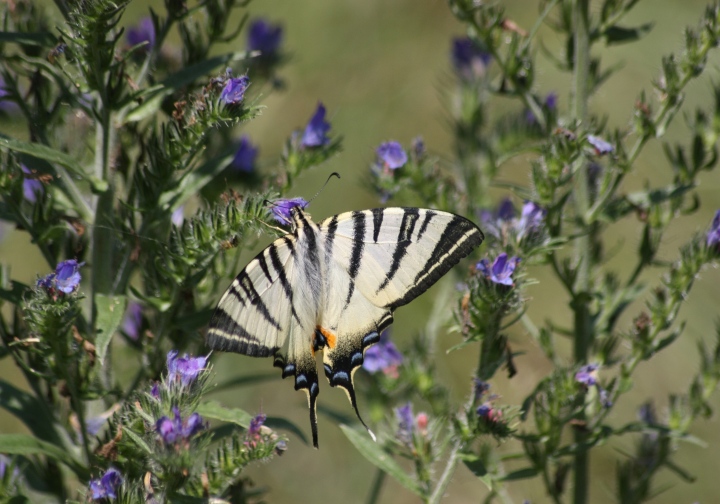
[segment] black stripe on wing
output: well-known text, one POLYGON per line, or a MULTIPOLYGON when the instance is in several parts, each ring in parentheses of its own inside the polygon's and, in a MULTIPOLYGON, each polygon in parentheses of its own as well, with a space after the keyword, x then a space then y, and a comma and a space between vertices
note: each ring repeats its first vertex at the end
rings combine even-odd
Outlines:
POLYGON ((355 289, 355 279, 359 271, 364 245, 366 225, 365 220, 365 213, 361 211, 352 211, 353 229, 353 244, 348 272, 351 278, 349 290, 345 301, 345 305, 349 304, 355 289))
POLYGON ((403 216, 398 235, 396 248, 393 252, 391 266, 384 280, 378 288, 377 292, 383 290, 390 282, 394 277, 397 272, 404 257, 406 256, 408 247, 412 244, 412 236, 417 222, 419 218, 419 208, 403 208, 403 216))
POLYGON ((417 274, 413 286, 400 298, 386 307, 393 310, 408 303, 424 292, 436 282, 456 264, 482 243, 484 236, 480 229, 474 224, 465 218, 455 215, 445 228, 423 269, 417 274))
POLYGON ((209 348, 222 351, 229 351, 255 357, 266 357, 278 352, 278 347, 270 347, 263 345, 258 338, 250 334, 227 313, 223 309, 217 308, 210 321, 210 328, 207 334, 206 343, 209 348))

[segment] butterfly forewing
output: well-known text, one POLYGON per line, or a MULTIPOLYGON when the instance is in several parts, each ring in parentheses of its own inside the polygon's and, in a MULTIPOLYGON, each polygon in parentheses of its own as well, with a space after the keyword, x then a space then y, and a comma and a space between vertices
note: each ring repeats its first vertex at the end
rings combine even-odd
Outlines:
POLYGON ((467 219, 441 211, 413 208, 389 208, 349 212, 334 216, 315 225, 300 208, 293 211, 293 233, 277 240, 260 254, 240 273, 221 300, 209 326, 208 345, 212 348, 259 356, 275 355, 275 365, 283 368, 283 377, 294 376, 296 390, 303 390, 308 394, 314 445, 318 446, 315 406, 319 391, 314 353, 322 348, 325 373, 331 385, 344 387, 359 419, 353 384, 353 372, 362 364, 364 351, 379 340, 379 333, 392 322, 392 312, 424 292, 453 266, 483 241, 482 232, 467 219))

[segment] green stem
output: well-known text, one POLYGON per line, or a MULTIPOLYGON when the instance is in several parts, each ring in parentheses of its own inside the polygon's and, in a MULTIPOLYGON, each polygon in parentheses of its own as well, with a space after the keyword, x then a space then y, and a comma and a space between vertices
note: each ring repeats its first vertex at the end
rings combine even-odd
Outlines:
POLYGON ((379 469, 376 472, 370 491, 366 500, 366 504, 375 504, 378 500, 379 495, 385 480, 386 474, 383 470, 379 469))
MULTIPOLYGON (((575 240, 575 256, 577 270, 572 307, 574 311, 574 359, 576 364, 586 363, 592 336, 591 320, 589 307, 591 282, 590 274, 591 260, 591 237, 589 233, 583 233, 575 240)), ((575 0, 573 5, 574 49, 575 58, 574 67, 573 117, 582 128, 587 126, 588 101, 590 89, 589 82, 590 49, 589 44, 589 0, 575 0)), ((578 449, 575 455, 574 470, 573 503, 584 504, 588 501, 589 469, 589 455, 585 441, 587 434, 583 429, 575 429, 574 434, 578 449)), ((584 157, 580 157, 576 162, 574 199, 578 224, 583 227, 587 225, 585 221, 590 203, 587 174, 584 157)), ((583 408, 579 408, 578 421, 586 421, 583 408)))
POLYGON ((428 504, 438 504, 441 500, 454 474, 455 469, 459 461, 459 455, 464 443, 461 439, 457 439, 454 443, 451 449, 450 455, 443 472, 433 492, 428 499, 428 504))

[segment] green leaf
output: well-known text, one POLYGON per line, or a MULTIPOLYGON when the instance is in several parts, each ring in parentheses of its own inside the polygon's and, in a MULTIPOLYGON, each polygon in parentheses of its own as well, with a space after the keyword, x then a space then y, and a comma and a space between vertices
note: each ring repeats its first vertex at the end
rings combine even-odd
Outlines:
POLYGON ((537 469, 530 467, 517 470, 498 478, 498 481, 511 481, 531 478, 536 477, 538 473, 537 469))
POLYGON ((464 453, 459 456, 460 459, 471 472, 475 475, 492 491, 492 478, 481 458, 477 455, 472 453, 464 453))
POLYGON ((54 459, 70 468, 81 480, 85 480, 89 478, 89 470, 74 458, 69 451, 56 445, 36 438, 30 435, 22 434, 0 434, 0 453, 11 455, 43 455, 54 459))
POLYGON ((142 437, 131 429, 129 428, 123 428, 123 435, 127 435, 135 445, 146 453, 150 455, 153 453, 152 450, 142 437))
POLYGON ((297 436, 302 440, 304 444, 309 445, 308 439, 302 430, 296 425, 292 422, 284 418, 280 417, 267 417, 265 424, 266 425, 276 430, 281 429, 291 432, 297 436))
POLYGON ((94 297, 98 316, 97 317, 96 338, 95 343, 96 355, 101 365, 103 365, 106 354, 113 335, 117 330, 124 316, 128 299, 124 296, 107 296, 103 294, 98 294, 94 297))
POLYGON ((253 416, 241 409, 235 408, 227 408, 223 406, 216 401, 210 401, 199 404, 196 410, 201 416, 221 421, 234 423, 247 429, 250 426, 250 422, 253 416))
POLYGON ((423 496, 423 493, 417 482, 403 471, 403 470, 391 456, 382 449, 380 445, 373 441, 365 432, 361 433, 346 425, 340 425, 341 429, 348 439, 363 456, 377 467, 396 479, 402 486, 419 496, 423 496))
POLYGON ((11 283, 11 289, 0 289, 0 299, 10 302, 17 305, 21 303, 23 296, 26 291, 30 289, 28 285, 12 280, 11 283))
POLYGON ((6 381, 0 380, 0 406, 19 419, 26 425, 33 435, 40 439, 51 443, 58 446, 63 445, 57 429, 57 424, 52 417, 52 414, 42 401, 31 394, 15 387, 6 381))
POLYGON ((610 45, 631 42, 638 40, 651 31, 654 23, 647 23, 637 27, 631 28, 620 27, 616 25, 612 26, 605 30, 603 34, 606 40, 606 44, 610 45))
POLYGON ((33 142, 26 142, 14 139, 0 134, 0 148, 4 148, 16 152, 27 154, 34 157, 45 160, 51 163, 56 163, 66 168, 74 174, 83 178, 87 178, 83 172, 79 170, 77 161, 71 156, 42 144, 33 142))
POLYGON ((31 46, 37 46, 51 48, 57 44, 57 39, 48 32, 35 32, 31 33, 15 32, 6 32, 0 31, 0 43, 16 43, 31 46))

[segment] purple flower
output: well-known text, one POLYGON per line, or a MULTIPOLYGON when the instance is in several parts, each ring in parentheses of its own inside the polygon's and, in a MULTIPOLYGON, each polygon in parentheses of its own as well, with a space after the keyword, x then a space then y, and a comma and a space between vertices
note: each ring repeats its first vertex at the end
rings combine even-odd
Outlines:
POLYGON ((161 417, 156 424, 156 431, 166 445, 171 445, 180 440, 188 440, 197 433, 205 428, 202 417, 198 413, 194 413, 184 421, 182 420, 179 409, 173 406, 173 420, 166 416, 161 417))
POLYGON ((127 42, 131 47, 143 43, 148 43, 140 50, 149 51, 154 47, 156 38, 155 28, 151 18, 149 17, 143 17, 136 26, 130 27, 127 31, 127 42))
POLYGON ((128 305, 121 326, 122 330, 128 337, 134 341, 137 341, 142 321, 142 305, 132 300, 128 305))
POLYGON ((386 375, 397 378, 397 367, 403 363, 403 357, 394 344, 389 339, 389 335, 388 331, 384 331, 381 335, 379 342, 367 349, 364 355, 363 368, 370 373, 375 373, 382 370, 386 375))
POLYGON ((177 227, 183 226, 184 218, 184 205, 181 206, 174 210, 171 216, 171 222, 177 227))
POLYGON ((390 141, 381 144, 376 150, 377 158, 381 165, 392 170, 399 168, 406 164, 408 160, 407 154, 400 144, 395 141, 390 141))
POLYGON ((490 384, 477 378, 473 378, 475 399, 477 401, 481 400, 485 394, 490 390, 490 384))
POLYGON ((187 386, 191 384, 205 368, 207 357, 205 356, 195 357, 197 358, 190 357, 186 354, 182 357, 178 359, 178 350, 172 350, 167 355, 167 364, 168 372, 167 381, 170 383, 181 382, 183 386, 187 386))
POLYGON ((426 150, 424 141, 422 137, 418 136, 413 139, 411 143, 411 149, 415 159, 418 160, 423 158, 426 154, 426 150))
POLYGON ((593 135, 588 135, 587 140, 594 149, 596 155, 601 156, 610 153, 614 151, 613 145, 601 138, 593 135))
POLYGON ((123 482, 123 479, 119 471, 111 467, 105 473, 100 479, 92 479, 89 484, 89 488, 91 492, 93 500, 108 499, 106 498, 113 499, 117 498, 117 491, 119 487, 123 482))
POLYGON ((248 136, 243 134, 233 160, 230 165, 232 168, 240 171, 249 173, 253 171, 255 166, 255 162, 258 154, 259 148, 252 145, 248 136))
POLYGON ((251 420, 247 433, 248 437, 256 438, 260 435, 261 429, 263 425, 266 420, 266 415, 261 413, 257 415, 251 420))
POLYGON ((188 439, 196 434, 205 428, 202 417, 197 413, 193 413, 188 419, 183 422, 182 427, 181 434, 184 439, 188 439))
POLYGON ((21 169, 24 174, 29 176, 24 176, 23 181, 23 190, 24 198, 31 203, 36 203, 38 196, 42 196, 44 192, 43 184, 37 179, 32 177, 32 172, 25 165, 21 165, 21 169))
POLYGON ((325 120, 326 110, 322 103, 319 102, 315 113, 306 126, 302 137, 301 144, 305 148, 320 147, 327 145, 330 140, 327 134, 331 127, 330 123, 325 120))
POLYGON ((470 81, 483 77, 492 58, 491 54, 481 48, 478 43, 467 37, 453 39, 452 46, 452 58, 453 66, 456 72, 463 80, 470 81))
POLYGON ((275 201, 271 207, 271 211, 275 220, 281 224, 286 225, 291 223, 291 210, 296 207, 304 209, 310 204, 307 201, 300 197, 288 199, 279 199, 275 201))
POLYGON ((480 215, 480 219, 484 230, 501 240, 506 230, 512 226, 515 218, 515 210, 514 206, 509 198, 503 198, 495 212, 491 212, 486 210, 482 211, 480 215))
POLYGON ((720 242, 720 210, 718 210, 715 215, 710 229, 707 233, 707 240, 706 242, 708 247, 717 246, 720 242))
POLYGON ((282 41, 283 30, 281 25, 273 25, 262 19, 257 19, 251 23, 248 34, 248 49, 251 51, 261 51, 261 58, 270 58, 276 55, 282 41))
POLYGON ((651 425, 656 425, 657 421, 655 410, 652 402, 647 402, 640 407, 638 411, 638 417, 641 422, 651 425))
POLYGON ((412 409, 412 405, 409 401, 405 406, 399 407, 394 410, 398 421, 398 426, 397 437, 405 443, 410 443, 414 429, 414 418, 412 409))
POLYGON ((59 290, 66 294, 72 293, 78 286, 81 280, 81 276, 78 269, 86 263, 79 263, 74 259, 70 259, 59 263, 56 268, 55 277, 55 284, 59 290))
POLYGON ((160 387, 158 383, 159 382, 155 382, 151 388, 151 392, 150 393, 153 398, 158 399, 160 398, 160 387))
POLYGON ((220 100, 227 105, 236 105, 243 101, 245 92, 250 84, 250 79, 246 76, 242 76, 238 78, 229 78, 226 83, 220 96, 220 100))
POLYGON ((66 294, 70 294, 76 289, 80 282, 81 278, 79 270, 85 263, 79 263, 74 259, 59 262, 54 272, 37 281, 37 286, 47 289, 54 289, 56 288, 66 294))
POLYGON ((592 386, 597 384, 597 371, 600 365, 596 364, 589 364, 580 368, 580 369, 575 375, 575 380, 579 383, 586 386, 592 386))
MULTIPOLYGON (((557 106, 557 95, 555 92, 551 92, 546 95, 545 99, 542 104, 543 109, 549 112, 555 111, 557 106)), ((534 113, 528 108, 525 113, 525 118, 526 122, 530 125, 536 124, 537 120, 534 113)))
POLYGON ((488 259, 483 259, 477 263, 476 267, 481 273, 481 274, 495 283, 510 286, 514 285, 511 277, 520 259, 521 258, 515 256, 508 260, 508 257, 506 253, 500 253, 491 266, 488 259))
POLYGON ((492 410, 492 408, 488 403, 484 403, 477 408, 476 413, 479 416, 483 418, 488 418, 492 410))
POLYGON ((534 232, 538 231, 542 228, 547 211, 533 202, 527 201, 522 208, 520 220, 517 224, 517 234, 519 239, 534 232))

